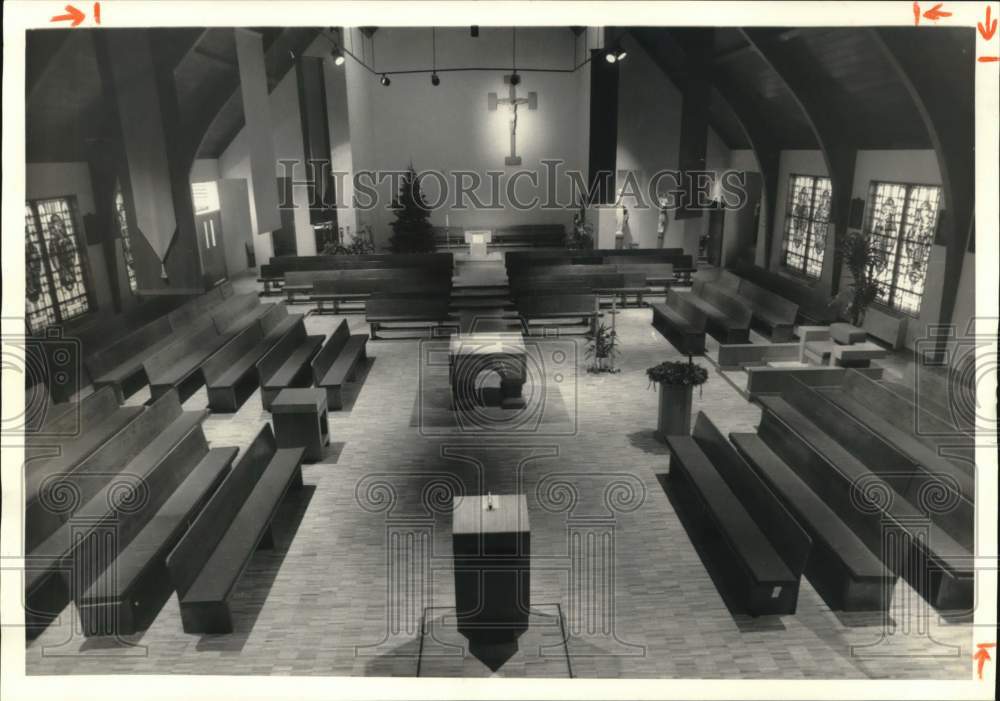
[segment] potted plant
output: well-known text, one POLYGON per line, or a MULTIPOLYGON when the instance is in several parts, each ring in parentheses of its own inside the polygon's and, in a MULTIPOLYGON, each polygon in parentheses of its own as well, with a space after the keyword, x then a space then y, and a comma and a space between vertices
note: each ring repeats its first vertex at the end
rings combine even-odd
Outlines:
POLYGON ((873 237, 860 231, 847 231, 840 254, 851 275, 851 284, 835 297, 832 303, 839 308, 841 314, 847 317, 853 325, 859 327, 863 324, 867 309, 877 298, 880 290, 879 283, 875 278, 876 273, 886 268, 887 256, 885 250, 873 240, 873 237))
POLYGON ((661 439, 669 435, 690 435, 691 426, 692 400, 693 388, 706 382, 708 378, 707 369, 694 363, 689 355, 688 361, 666 361, 646 370, 651 384, 658 384, 660 389, 657 434, 661 439))
POLYGON ((587 372, 594 373, 614 373, 619 371, 613 365, 614 358, 619 354, 618 336, 614 328, 608 326, 602 321, 590 335, 589 342, 585 355, 593 361, 587 372))

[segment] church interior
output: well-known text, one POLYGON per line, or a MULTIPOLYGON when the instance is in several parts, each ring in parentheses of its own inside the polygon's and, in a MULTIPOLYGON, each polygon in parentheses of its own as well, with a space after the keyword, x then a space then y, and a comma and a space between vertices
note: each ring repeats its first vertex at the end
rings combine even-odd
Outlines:
POLYGON ((175 674, 472 677, 963 679, 973 675, 977 480, 973 438, 986 424, 976 397, 974 95, 975 29, 870 27, 312 27, 28 30, 26 50, 25 330, 27 347, 23 524, 26 674, 175 674))

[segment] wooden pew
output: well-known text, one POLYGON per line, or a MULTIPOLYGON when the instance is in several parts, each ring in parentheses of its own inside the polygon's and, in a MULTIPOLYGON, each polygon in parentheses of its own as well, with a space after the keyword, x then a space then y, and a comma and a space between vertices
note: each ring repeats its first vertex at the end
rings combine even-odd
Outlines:
POLYGON ((457 323, 451 316, 450 298, 446 296, 401 297, 378 295, 366 300, 366 319, 370 327, 370 338, 380 340, 379 332, 389 324, 393 325, 392 329, 412 334, 413 330, 417 328, 426 329, 432 331, 444 327, 457 327, 457 323))
POLYGON ((723 578, 741 608, 753 616, 791 614, 796 610, 799 584, 811 547, 811 539, 744 461, 703 412, 699 412, 692 436, 666 436, 670 454, 670 482, 675 493, 690 510, 699 530, 708 529, 721 537, 725 547, 718 559, 723 578))
MULTIPOLYGON (((563 246, 565 239, 565 228, 561 225, 529 225, 515 225, 491 229, 492 237, 490 247, 504 248, 517 247, 550 247, 563 246)), ((466 245, 465 238, 466 227, 434 227, 434 234, 435 242, 438 247, 461 247, 466 245)))
POLYGON ((226 283, 186 302, 168 314, 168 318, 173 329, 177 331, 185 327, 202 321, 202 317, 214 307, 233 296, 233 290, 230 283, 226 283))
POLYGON ((721 343, 748 343, 751 318, 751 310, 738 299, 727 294, 723 290, 704 281, 695 279, 689 298, 694 305, 698 306, 705 315, 707 331, 721 343))
POLYGON ((220 334, 235 334, 245 329, 256 322, 269 311, 271 304, 260 304, 259 296, 256 292, 235 295, 212 309, 211 314, 214 323, 220 334))
POLYGON ((908 501, 888 483, 798 409, 779 396, 764 396, 757 399, 764 410, 758 434, 776 454, 795 469, 796 473, 858 536, 872 552, 879 553, 882 560, 903 570, 898 572, 936 609, 969 612, 973 604, 974 572, 971 553, 924 513, 908 501), (886 542, 897 544, 900 552, 882 554, 886 542), (886 540, 887 529, 896 535, 891 541, 886 540), (906 567, 903 562, 919 563, 919 567, 906 567))
POLYGON ((113 538, 118 538, 117 525, 120 521, 123 534, 131 518, 129 509, 122 510, 112 507, 120 499, 130 499, 130 509, 148 499, 151 476, 192 431, 199 429, 206 412, 183 412, 176 392, 169 392, 154 402, 71 472, 48 485, 49 498, 40 500, 38 508, 26 515, 25 547, 29 560, 25 571, 27 608, 26 617, 30 635, 37 634, 64 608, 70 597, 83 590, 88 574, 99 574, 91 567, 81 574, 77 565, 91 566, 96 556, 86 554, 96 547, 90 535, 107 540, 110 526, 113 538))
POLYGON ((259 377, 256 364, 270 349, 295 327, 301 327, 301 334, 305 334, 302 314, 288 315, 285 303, 267 305, 267 310, 261 317, 205 362, 201 367, 208 394, 208 406, 214 412, 236 412, 259 385, 259 377))
POLYGON ((366 361, 366 351, 367 335, 351 335, 346 320, 342 320, 338 326, 312 361, 312 372, 316 386, 326 390, 328 409, 337 410, 343 407, 341 392, 344 383, 355 379, 358 367, 366 361))
POLYGON ((304 448, 278 449, 270 425, 266 423, 166 559, 171 582, 178 595, 183 629, 187 633, 229 633, 233 631, 232 614, 229 605, 236 584, 257 547, 273 547, 272 520, 289 487, 302 487, 301 465, 304 448))
POLYGON ((228 472, 237 453, 234 447, 210 448, 199 423, 169 454, 146 481, 148 498, 130 513, 124 529, 119 525, 113 546, 92 553, 87 566, 99 573, 95 578, 89 571, 86 578, 77 577, 84 588, 75 598, 84 634, 88 636, 129 635, 148 627, 172 591, 165 558, 228 472))
POLYGON ((209 318, 199 323, 185 328, 183 333, 176 341, 144 361, 143 366, 149 381, 151 396, 154 400, 175 387, 183 403, 205 382, 200 370, 201 365, 232 338, 232 334, 220 334, 212 319, 209 318))
POLYGON ((283 287, 285 273, 300 271, 321 271, 363 269, 405 269, 412 268, 436 271, 449 277, 453 267, 453 257, 451 253, 427 253, 423 254, 381 254, 314 256, 292 256, 272 257, 269 263, 261 266, 259 281, 264 283, 264 295, 271 294, 274 287, 283 287))
POLYGON ((819 289, 815 289, 799 278, 751 265, 742 264, 731 268, 733 274, 798 306, 798 316, 805 324, 827 324, 836 320, 836 310, 830 306, 828 296, 819 289))
POLYGON ((701 309, 690 301, 689 294, 668 289, 664 303, 652 303, 652 326, 680 352, 686 355, 704 354, 705 348, 706 318, 701 309))
POLYGON ((569 324, 555 323, 559 320, 578 319, 583 326, 585 331, 593 330, 600 313, 597 309, 597 296, 592 293, 551 293, 547 294, 517 296, 515 301, 518 313, 525 320, 530 330, 532 322, 541 322, 545 327, 557 326, 565 329, 569 324))
MULTIPOLYGON (((843 384, 848 368, 821 366, 805 366, 787 367, 745 366, 747 377, 747 392, 751 399, 761 395, 780 394, 792 378, 812 387, 838 387, 843 384)), ((884 372, 882 367, 873 367, 857 371, 879 380, 884 372)))
POLYGON ((794 336, 794 329, 798 313, 799 305, 746 279, 740 277, 731 271, 723 270, 719 277, 713 283, 729 294, 736 297, 751 309, 753 325, 763 328, 769 332, 772 342, 781 343, 790 341, 794 336))
POLYGON ((331 301, 333 314, 340 313, 343 302, 357 302, 362 303, 373 294, 380 294, 430 296, 446 296, 450 294, 452 283, 451 275, 438 272, 412 268, 407 269, 323 271, 314 278, 309 299, 317 304, 316 313, 325 312, 325 303, 331 301))
POLYGON ((307 335, 303 325, 295 325, 262 356, 255 364, 258 383, 261 389, 261 399, 263 408, 268 411, 274 399, 281 390, 290 387, 307 387, 313 384, 311 361, 322 345, 325 337, 321 335, 307 335))
POLYGON ((824 500, 801 479, 793 468, 772 451, 758 435, 746 433, 732 433, 730 438, 738 451, 761 479, 806 530, 812 541, 812 549, 805 571, 806 577, 831 609, 847 611, 875 611, 888 609, 896 580, 879 559, 827 504, 824 500))
POLYGON ((143 366, 143 361, 172 343, 174 330, 171 326, 168 318, 165 316, 144 326, 113 344, 88 357, 84 360, 94 388, 111 387, 121 399, 129 397, 148 383, 143 366))

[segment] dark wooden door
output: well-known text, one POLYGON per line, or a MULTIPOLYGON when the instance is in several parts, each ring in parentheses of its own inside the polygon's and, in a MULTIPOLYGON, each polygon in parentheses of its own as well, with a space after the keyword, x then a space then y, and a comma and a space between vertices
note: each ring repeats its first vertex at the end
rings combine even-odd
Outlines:
POLYGON ((204 270, 204 279, 207 286, 213 286, 227 279, 227 271, 223 238, 221 213, 218 210, 201 214, 195 216, 199 244, 204 270))

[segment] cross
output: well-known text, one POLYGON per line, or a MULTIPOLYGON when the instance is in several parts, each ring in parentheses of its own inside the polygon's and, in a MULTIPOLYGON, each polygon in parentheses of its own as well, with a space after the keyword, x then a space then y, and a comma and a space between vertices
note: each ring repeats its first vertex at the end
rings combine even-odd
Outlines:
POLYGON ((516 87, 520 80, 520 75, 504 75, 504 83, 509 85, 509 95, 505 98, 498 98, 497 93, 488 93, 488 111, 496 111, 499 105, 510 105, 512 109, 512 115, 510 125, 510 155, 505 158, 505 165, 512 166, 521 165, 521 158, 516 153, 517 110, 519 105, 527 105, 529 110, 537 110, 537 92, 529 92, 527 98, 516 96, 516 87))

